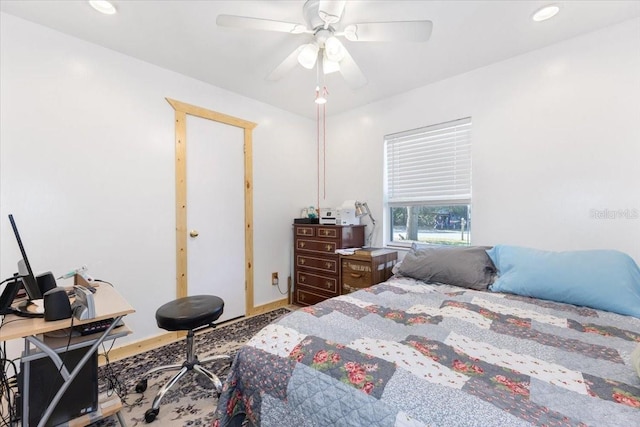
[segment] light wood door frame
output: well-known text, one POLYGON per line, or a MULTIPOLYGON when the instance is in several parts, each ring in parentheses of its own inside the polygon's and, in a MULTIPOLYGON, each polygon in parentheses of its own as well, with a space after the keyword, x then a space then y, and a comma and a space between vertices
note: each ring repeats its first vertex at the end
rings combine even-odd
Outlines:
POLYGON ((244 181, 245 249, 245 296, 246 316, 256 314, 254 306, 253 243, 253 182, 252 159, 252 130, 258 125, 255 123, 171 99, 166 98, 175 111, 175 174, 176 196, 176 298, 188 296, 187 267, 187 169, 186 146, 187 142, 186 121, 187 115, 210 120, 232 126, 242 128, 244 132, 244 181))

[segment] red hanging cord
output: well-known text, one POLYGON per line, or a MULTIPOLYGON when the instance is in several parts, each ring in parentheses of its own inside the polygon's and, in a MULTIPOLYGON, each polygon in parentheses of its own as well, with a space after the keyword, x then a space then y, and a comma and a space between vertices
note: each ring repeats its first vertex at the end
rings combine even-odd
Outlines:
POLYGON ((320 123, 322 119, 322 151, 323 155, 322 166, 322 185, 323 189, 322 194, 323 201, 326 200, 326 97, 328 93, 326 86, 322 88, 322 93, 319 86, 316 86, 317 121, 317 199, 317 208, 319 214, 320 204, 320 132, 321 134, 320 123), (321 103, 317 102, 321 97, 325 101, 321 103), (322 118, 320 112, 320 105, 322 104, 322 118))
MULTIPOLYGON (((323 197, 326 201, 326 103, 322 105, 323 109, 323 197)), ((323 96, 326 96, 327 91, 325 86, 323 96)))
POLYGON ((317 204, 316 206, 318 217, 320 216, 320 158, 319 160, 320 154, 320 106, 321 105, 317 104, 317 204))

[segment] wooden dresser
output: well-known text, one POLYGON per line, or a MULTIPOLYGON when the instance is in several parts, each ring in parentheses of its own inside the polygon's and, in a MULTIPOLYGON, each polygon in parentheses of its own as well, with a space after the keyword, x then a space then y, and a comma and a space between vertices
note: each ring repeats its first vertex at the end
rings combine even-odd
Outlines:
POLYGON ((293 303, 300 305, 311 305, 332 297, 340 295, 341 291, 340 264, 340 256, 335 253, 336 249, 362 247, 364 243, 364 233, 365 225, 330 225, 308 224, 294 224, 294 286, 293 303))

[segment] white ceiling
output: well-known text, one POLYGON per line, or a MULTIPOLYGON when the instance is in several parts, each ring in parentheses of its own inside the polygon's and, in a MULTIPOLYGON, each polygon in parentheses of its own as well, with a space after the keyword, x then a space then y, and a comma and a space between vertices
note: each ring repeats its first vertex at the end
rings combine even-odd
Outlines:
MULTIPOLYGON (((315 117, 314 93, 316 84, 316 71, 297 67, 282 80, 273 83, 264 78, 300 44, 308 42, 312 36, 221 28, 215 24, 217 14, 228 14, 304 23, 302 12, 304 1, 191 1, 113 0, 119 12, 110 16, 97 13, 84 1, 28 1, 0 0, 0 10, 159 66, 304 116, 315 117)), ((368 84, 357 90, 350 89, 339 74, 328 75, 325 81, 329 92, 327 114, 337 113, 422 86, 613 24, 640 16, 640 1, 587 0, 555 1, 410 1, 352 0, 347 3, 339 29, 347 23, 412 20, 432 20, 433 32, 429 42, 365 43, 343 42, 368 79, 368 84), (561 12, 551 20, 539 23, 531 21, 532 12, 549 3, 560 4, 561 12)))

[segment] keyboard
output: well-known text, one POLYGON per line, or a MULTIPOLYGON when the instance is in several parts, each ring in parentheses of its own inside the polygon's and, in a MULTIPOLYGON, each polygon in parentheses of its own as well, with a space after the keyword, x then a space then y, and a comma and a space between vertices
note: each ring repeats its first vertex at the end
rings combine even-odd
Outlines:
MULTIPOLYGON (((73 326, 74 331, 79 332, 82 336, 97 333, 104 332, 113 323, 114 319, 112 318, 108 318, 80 325, 73 326)), ((122 326, 122 322, 120 325, 116 325, 116 327, 122 326)))

